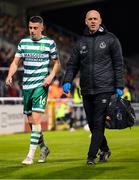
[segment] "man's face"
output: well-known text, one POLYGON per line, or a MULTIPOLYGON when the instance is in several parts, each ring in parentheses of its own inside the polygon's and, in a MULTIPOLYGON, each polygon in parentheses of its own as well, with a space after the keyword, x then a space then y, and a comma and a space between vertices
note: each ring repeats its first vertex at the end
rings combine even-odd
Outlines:
POLYGON ((88 27, 90 31, 90 32, 94 33, 98 30, 101 23, 101 19, 100 15, 97 11, 91 10, 93 11, 89 11, 86 16, 85 22, 88 27))
POLYGON ((38 23, 37 21, 37 23, 29 22, 29 32, 32 40, 39 40, 41 38, 43 29, 43 24, 42 23, 38 23))

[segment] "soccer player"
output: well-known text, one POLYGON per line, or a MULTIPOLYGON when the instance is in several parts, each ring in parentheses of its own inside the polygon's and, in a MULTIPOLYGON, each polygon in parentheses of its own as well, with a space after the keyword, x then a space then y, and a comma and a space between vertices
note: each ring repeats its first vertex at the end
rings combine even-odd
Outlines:
POLYGON ((47 100, 48 92, 48 88, 59 69, 60 63, 56 46, 55 41, 43 35, 44 25, 42 17, 38 16, 34 16, 29 19, 29 32, 30 36, 22 39, 19 44, 12 63, 11 63, 6 81, 6 85, 12 86, 13 75, 15 74, 18 68, 19 63, 23 60, 24 73, 23 78, 23 94, 24 112, 27 116, 28 121, 32 129, 31 134, 30 142, 29 151, 26 157, 21 163, 28 165, 33 164, 33 159, 38 145, 40 145, 41 150, 40 151, 40 156, 38 162, 42 163, 45 162, 46 158, 49 153, 49 148, 45 145, 41 128, 41 115, 45 112, 45 108, 47 100), (52 71, 49 67, 51 61, 53 64, 52 71))

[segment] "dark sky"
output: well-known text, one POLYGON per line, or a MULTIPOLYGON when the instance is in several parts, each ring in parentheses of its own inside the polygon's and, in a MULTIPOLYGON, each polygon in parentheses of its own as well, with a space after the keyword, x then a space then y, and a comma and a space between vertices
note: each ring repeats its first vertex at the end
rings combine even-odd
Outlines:
POLYGON ((43 18, 63 27, 64 27, 69 30, 78 34, 81 34, 84 28, 84 20, 86 12, 91 9, 95 9, 99 11, 101 14, 104 25, 106 26, 108 30, 112 32, 118 37, 121 42, 123 50, 123 55, 128 56, 133 55, 138 53, 139 55, 139 44, 138 46, 139 38, 139 9, 137 3, 137 2, 130 0, 128 2, 120 0, 106 0, 108 1, 104 1, 95 3, 86 4, 79 6, 65 8, 57 10, 49 11, 42 12, 42 14, 43 18))

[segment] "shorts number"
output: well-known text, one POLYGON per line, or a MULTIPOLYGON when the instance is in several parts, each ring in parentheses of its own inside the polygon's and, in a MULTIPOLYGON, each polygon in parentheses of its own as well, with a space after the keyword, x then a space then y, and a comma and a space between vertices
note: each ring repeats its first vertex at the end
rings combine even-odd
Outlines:
POLYGON ((45 98, 42 98, 42 96, 40 96, 40 105, 45 105, 45 98))

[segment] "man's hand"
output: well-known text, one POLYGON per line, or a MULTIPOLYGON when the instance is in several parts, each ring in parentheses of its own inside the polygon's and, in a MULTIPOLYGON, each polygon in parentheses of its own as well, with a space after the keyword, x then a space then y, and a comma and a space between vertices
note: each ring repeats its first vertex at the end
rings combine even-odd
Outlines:
POLYGON ((47 76, 44 80, 43 85, 46 86, 50 85, 53 79, 53 74, 52 76, 51 74, 47 76))
POLYGON ((13 80, 11 76, 9 76, 7 77, 5 82, 7 86, 12 86, 13 82, 13 80))
POLYGON ((123 90, 118 88, 116 90, 116 95, 117 97, 121 97, 123 94, 123 90))
POLYGON ((64 92, 67 94, 70 92, 71 87, 71 83, 65 83, 62 87, 64 92))

